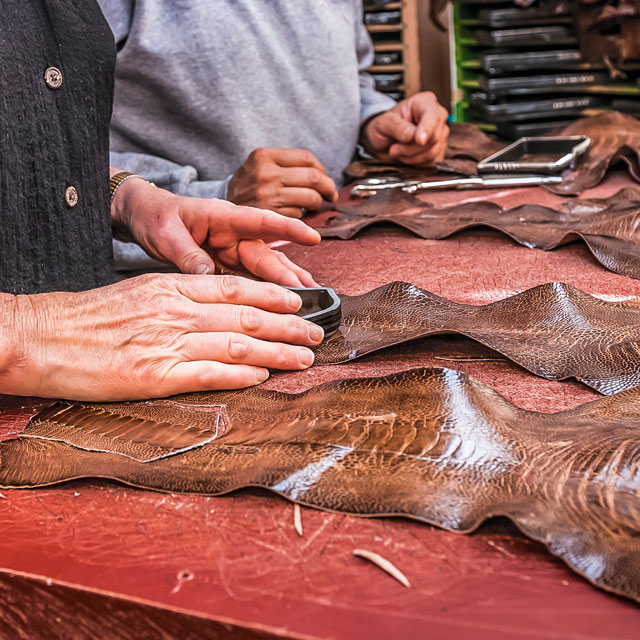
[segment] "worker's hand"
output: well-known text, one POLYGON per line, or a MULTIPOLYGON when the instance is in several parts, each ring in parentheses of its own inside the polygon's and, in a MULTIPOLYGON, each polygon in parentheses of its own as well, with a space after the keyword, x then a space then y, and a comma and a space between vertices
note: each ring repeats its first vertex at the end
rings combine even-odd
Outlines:
POLYGON ((10 357, 0 359, 0 393, 96 401, 128 400, 160 397, 189 391, 243 388, 263 382, 269 376, 267 368, 296 370, 309 368, 313 361, 313 353, 308 347, 319 343, 324 335, 321 328, 294 315, 301 305, 300 296, 281 287, 233 276, 193 276, 177 274, 154 274, 141 276, 99 289, 80 293, 58 293, 23 296, 0 296, 0 335, 4 335, 3 349, 10 357))
POLYGON ((273 210, 287 217, 301 218, 303 209, 314 211, 319 209, 324 201, 335 202, 338 196, 334 181, 326 175, 325 168, 310 151, 299 149, 260 148, 253 151, 231 179, 228 186, 228 199, 237 204, 273 210))
POLYGON ((312 246, 320 242, 319 234, 303 222, 281 216, 273 212, 235 205, 222 200, 180 197, 153 186, 141 179, 130 179, 121 185, 115 196, 112 208, 112 219, 117 229, 129 231, 129 235, 120 234, 123 239, 133 239, 154 258, 175 264, 182 272, 193 274, 213 274, 223 269, 254 276, 283 285, 296 287, 317 286, 310 274, 290 261, 284 254, 268 247, 266 243, 279 240, 289 241, 312 246))
POLYGON ((443 159, 446 151, 449 132, 447 124, 448 112, 438 102, 434 94, 430 92, 422 92, 400 102, 388 111, 373 118, 364 126, 361 135, 361 142, 367 151, 384 162, 396 161, 415 166, 430 166, 443 159))

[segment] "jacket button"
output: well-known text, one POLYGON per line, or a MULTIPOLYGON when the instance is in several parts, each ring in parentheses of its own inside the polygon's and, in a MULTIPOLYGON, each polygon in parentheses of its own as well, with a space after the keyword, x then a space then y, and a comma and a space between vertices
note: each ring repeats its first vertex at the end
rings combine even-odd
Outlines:
POLYGON ((79 199, 79 195, 77 190, 74 186, 69 186, 65 192, 65 201, 68 207, 73 208, 78 204, 79 199))
POLYGON ((54 67, 48 67, 45 72, 44 76, 45 82, 48 87, 52 89, 57 89, 61 87, 63 82, 63 78, 62 73, 58 68, 54 67))

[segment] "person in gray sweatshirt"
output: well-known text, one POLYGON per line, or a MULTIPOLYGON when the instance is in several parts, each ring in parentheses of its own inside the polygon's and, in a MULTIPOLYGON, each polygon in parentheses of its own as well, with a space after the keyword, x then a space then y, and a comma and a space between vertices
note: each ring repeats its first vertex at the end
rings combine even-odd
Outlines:
POLYGON ((448 133, 447 112, 428 91, 398 103, 375 89, 373 79, 366 71, 373 61, 373 45, 363 23, 362 0, 98 0, 118 43, 114 107, 111 128, 111 164, 144 177, 180 195, 227 199, 235 203, 270 209, 287 216, 300 217, 303 210, 316 210, 337 197, 336 188, 359 143, 370 154, 383 159, 391 158, 413 165, 429 165, 444 157, 448 133))

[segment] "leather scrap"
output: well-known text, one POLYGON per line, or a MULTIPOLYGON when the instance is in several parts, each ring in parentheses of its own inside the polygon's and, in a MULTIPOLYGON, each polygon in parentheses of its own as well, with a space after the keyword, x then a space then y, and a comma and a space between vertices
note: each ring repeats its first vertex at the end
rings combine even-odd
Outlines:
POLYGON ((567 200, 558 210, 538 205, 526 204, 506 210, 500 205, 489 201, 458 204, 442 207, 435 207, 397 189, 382 191, 370 198, 356 199, 337 207, 341 214, 328 219, 325 225, 317 229, 323 237, 348 240, 370 226, 385 223, 397 225, 425 239, 440 240, 466 229, 484 227, 499 231, 528 248, 551 250, 577 239, 583 240, 596 259, 608 270, 640 280, 640 235, 637 230, 640 226, 640 190, 626 187, 608 198, 567 200))
POLYGON ((323 342, 316 350, 316 364, 323 365, 343 363, 390 346, 433 335, 458 334, 468 337, 494 350, 534 374, 550 380, 576 379, 604 394, 608 395, 640 385, 640 305, 632 302, 607 302, 589 295, 567 284, 553 283, 541 285, 493 303, 479 306, 456 303, 405 282, 393 282, 358 296, 342 295, 342 324, 338 332, 323 342))
MULTIPOLYGON (((539 541, 581 575, 600 588, 640 601, 640 389, 636 388, 565 411, 550 414, 525 411, 467 375, 446 369, 418 369, 384 377, 333 381, 294 395, 255 388, 243 391, 193 394, 173 399, 182 407, 179 417, 167 415, 167 404, 152 402, 81 406, 97 408, 115 415, 152 420, 160 425, 154 439, 170 441, 201 418, 191 409, 208 405, 226 407, 228 431, 208 444, 179 455, 143 464, 129 455, 83 450, 62 442, 26 437, 36 424, 48 422, 36 416, 23 435, 0 445, 0 487, 5 488, 36 487, 78 478, 110 478, 129 485, 161 491, 222 494, 249 486, 265 487, 297 503, 332 511, 363 516, 406 516, 459 533, 470 533, 492 516, 508 516, 526 536, 539 541)), ((96 412, 88 424, 100 424, 103 414, 96 412)))

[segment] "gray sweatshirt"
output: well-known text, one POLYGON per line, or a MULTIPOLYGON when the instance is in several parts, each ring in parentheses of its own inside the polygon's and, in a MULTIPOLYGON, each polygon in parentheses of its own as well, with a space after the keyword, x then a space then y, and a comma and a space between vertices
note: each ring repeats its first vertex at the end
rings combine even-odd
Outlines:
POLYGON ((227 182, 253 149, 261 147, 302 148, 313 151, 337 184, 356 147, 361 122, 395 105, 393 100, 374 90, 373 78, 365 72, 373 60, 373 46, 362 21, 362 0, 98 0, 119 44, 111 135, 112 165, 139 174, 176 193, 202 197, 225 197, 227 182))

